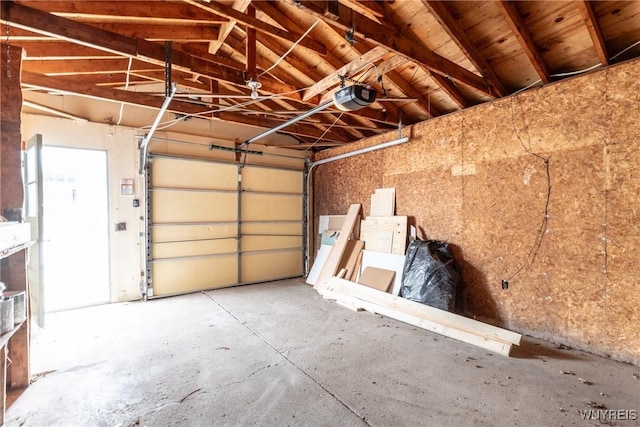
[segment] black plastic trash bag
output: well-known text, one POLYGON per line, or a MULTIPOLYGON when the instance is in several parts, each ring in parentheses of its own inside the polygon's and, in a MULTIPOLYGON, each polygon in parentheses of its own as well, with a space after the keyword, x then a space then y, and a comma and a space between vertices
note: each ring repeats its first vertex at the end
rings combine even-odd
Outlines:
POLYGON ((456 301, 456 292, 461 284, 461 276, 456 262, 447 243, 441 241, 429 240, 425 241, 415 240, 409 244, 403 271, 400 294, 404 298, 449 311, 455 311, 456 301))

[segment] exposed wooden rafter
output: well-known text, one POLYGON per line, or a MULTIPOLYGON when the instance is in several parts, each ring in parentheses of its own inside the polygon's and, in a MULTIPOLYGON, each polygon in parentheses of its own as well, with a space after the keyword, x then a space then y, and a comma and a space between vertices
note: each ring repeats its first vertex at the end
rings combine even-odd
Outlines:
MULTIPOLYGON (((69 93, 108 100, 115 104, 98 108, 119 108, 121 103, 153 101, 146 106, 156 109, 165 92, 165 41, 172 43, 171 81, 178 84, 174 112, 188 116, 199 109, 209 109, 206 118, 269 128, 329 101, 344 76, 376 89, 378 97, 369 107, 343 112, 331 106, 280 131, 294 136, 303 146, 324 147, 353 141, 395 128, 399 120, 411 124, 530 88, 537 81, 560 80, 595 64, 610 65, 611 51, 623 60, 638 57, 637 37, 640 26, 640 3, 621 0, 556 2, 483 0, 470 2, 439 0, 386 1, 374 0, 120 0, 107 2, 79 0, 0 0, 0 32, 3 44, 23 48, 22 67, 27 78, 23 91, 39 104, 59 106, 59 99, 49 99, 64 88, 69 93), (253 101, 247 80, 258 79, 260 96, 253 101), (49 90, 32 83, 37 77, 58 88, 49 90)), ((145 126, 143 115, 129 115, 127 125, 145 126)), ((191 125, 183 122, 178 127, 188 129, 191 125)))
MULTIPOLYGON (((246 72, 245 79, 248 80, 257 78, 256 63, 256 32, 255 28, 247 28, 246 33, 247 34, 246 41, 246 55, 245 53, 246 61, 246 72)), ((247 16, 250 18, 255 19, 256 15, 255 10, 252 6, 249 6, 246 11, 247 16)))
POLYGON ((543 83, 549 83, 550 79, 548 69, 537 48, 533 39, 527 29, 514 3, 510 1, 502 0, 496 0, 495 3, 503 15, 514 35, 520 44, 527 57, 539 76, 543 83))
POLYGON ((442 89, 445 92, 450 96, 459 107, 463 108, 467 108, 473 105, 459 90, 454 84, 454 83, 447 78, 442 76, 437 73, 431 73, 432 77, 442 89))
POLYGON ((212 40, 217 40, 220 34, 220 26, 215 24, 201 25, 177 25, 173 24, 165 25, 158 25, 139 23, 134 24, 89 22, 84 22, 92 26, 111 32, 115 32, 129 37, 151 41, 200 42, 208 42, 212 40))
POLYGON ((609 59, 603 34, 593 9, 592 2, 584 0, 580 0, 575 3, 582 15, 586 26, 588 30, 598 57, 602 65, 609 65, 609 59))
MULTIPOLYGON (((2 2, 2 19, 8 16, 12 25, 52 37, 73 42, 105 51, 139 59, 143 61, 163 66, 165 61, 164 45, 139 39, 131 38, 53 15, 10 2, 2 2)), ((244 73, 240 71, 187 53, 174 48, 172 55, 172 62, 173 68, 183 71, 204 75, 241 86, 245 86, 244 73)), ((295 88, 271 79, 262 79, 263 89, 272 93, 293 93, 295 88)), ((291 97, 296 98, 294 92, 291 97)))
POLYGON ((183 3, 177 2, 154 1, 152 5, 147 1, 132 1, 128 0, 108 1, 92 1, 80 0, 52 1, 42 0, 34 1, 16 1, 38 10, 49 12, 59 16, 76 19, 81 21, 89 19, 95 22, 121 22, 128 23, 169 24, 183 25, 186 21, 195 24, 217 24, 228 22, 228 18, 204 12, 198 14, 199 10, 183 3))
MULTIPOLYGON (((234 28, 237 22, 236 20, 229 20, 229 21, 221 25, 220 34, 217 40, 211 41, 208 49, 209 53, 215 55, 223 44, 234 28)), ((240 12, 245 12, 248 7, 251 3, 251 0, 235 0, 232 6, 232 8, 240 12)))
POLYGON ((373 49, 365 53, 353 61, 345 65, 334 73, 332 73, 307 89, 304 93, 302 100, 308 100, 315 96, 340 83, 340 76, 344 76, 351 77, 362 70, 370 64, 375 62, 381 59, 389 53, 388 49, 378 46, 373 49))
POLYGON ((419 63, 432 71, 451 77, 459 82, 490 96, 491 96, 490 85, 480 76, 433 52, 425 47, 416 38, 393 27, 380 24, 364 16, 357 13, 343 5, 339 5, 339 16, 335 19, 324 16, 324 11, 314 3, 309 1, 288 0, 286 1, 309 13, 324 20, 328 24, 338 27, 345 31, 353 31, 356 36, 405 56, 412 61, 419 63))
MULTIPOLYGON (((128 37, 63 18, 10 2, 1 2, 2 19, 11 21, 11 25, 63 40, 69 41, 101 50, 139 59, 148 62, 164 66, 165 59, 164 46, 161 44, 128 37)), ((206 73, 212 77, 219 78, 240 85, 244 84, 242 73, 217 64, 202 60, 180 51, 174 51, 172 55, 173 65, 179 69, 206 73)))
POLYGON ((324 55, 327 51, 323 45, 311 39, 301 39, 301 34, 295 34, 281 29, 251 17, 232 8, 219 3, 213 2, 206 3, 195 0, 183 0, 187 3, 200 8, 211 13, 223 16, 240 22, 249 27, 257 30, 269 35, 293 42, 299 41, 299 46, 302 46, 324 55))
MULTIPOLYGON (((422 0, 423 3, 444 29, 467 57, 487 80, 492 87, 496 95, 500 96, 504 96, 508 93, 495 73, 493 69, 468 36, 457 21, 448 10, 445 2, 433 0, 422 0)), ((457 101, 461 106, 463 104, 457 101)))

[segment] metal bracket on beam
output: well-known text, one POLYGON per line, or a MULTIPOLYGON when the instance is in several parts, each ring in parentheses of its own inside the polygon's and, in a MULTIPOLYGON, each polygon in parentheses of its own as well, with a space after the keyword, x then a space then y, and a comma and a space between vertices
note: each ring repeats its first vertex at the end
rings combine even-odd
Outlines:
POLYGON ((168 97, 171 91, 172 83, 172 41, 166 41, 165 44, 165 97, 168 97))

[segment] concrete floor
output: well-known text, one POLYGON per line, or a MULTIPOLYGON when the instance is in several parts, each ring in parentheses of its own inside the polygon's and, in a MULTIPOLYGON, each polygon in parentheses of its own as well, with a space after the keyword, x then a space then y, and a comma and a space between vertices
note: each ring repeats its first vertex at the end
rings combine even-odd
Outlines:
MULTIPOLYGON (((528 338, 513 358, 504 357, 367 312, 355 313, 323 299, 311 288, 298 279, 207 292, 151 301, 107 305, 49 315, 47 329, 33 331, 32 364, 33 383, 7 411, 6 426, 76 425, 81 426, 240 426, 249 425, 272 426, 300 425, 305 426, 544 426, 601 425, 600 420, 583 421, 580 411, 603 405, 606 409, 640 411, 640 368, 528 338)), ((616 420, 607 425, 638 426, 638 421, 616 420)))

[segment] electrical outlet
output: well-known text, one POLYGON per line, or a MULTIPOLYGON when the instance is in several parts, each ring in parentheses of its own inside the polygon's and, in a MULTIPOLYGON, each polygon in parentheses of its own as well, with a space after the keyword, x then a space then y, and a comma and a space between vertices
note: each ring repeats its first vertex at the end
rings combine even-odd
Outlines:
POLYGON ((115 230, 118 231, 125 231, 126 229, 126 222, 115 223, 115 230))

